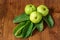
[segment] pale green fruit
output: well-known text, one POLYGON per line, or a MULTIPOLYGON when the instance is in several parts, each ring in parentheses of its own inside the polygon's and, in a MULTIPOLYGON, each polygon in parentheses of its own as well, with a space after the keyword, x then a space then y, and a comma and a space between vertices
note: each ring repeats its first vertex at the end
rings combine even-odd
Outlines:
POLYGON ((25 13, 29 15, 34 11, 36 11, 36 7, 32 4, 27 4, 29 5, 26 5, 25 9, 25 13))
POLYGON ((37 12, 39 12, 43 15, 41 16, 47 16, 49 12, 49 8, 48 10, 47 6, 43 5, 41 5, 37 7, 37 12))
POLYGON ((38 12, 35 11, 31 13, 30 16, 30 20, 34 23, 39 23, 42 19, 42 15, 38 12))

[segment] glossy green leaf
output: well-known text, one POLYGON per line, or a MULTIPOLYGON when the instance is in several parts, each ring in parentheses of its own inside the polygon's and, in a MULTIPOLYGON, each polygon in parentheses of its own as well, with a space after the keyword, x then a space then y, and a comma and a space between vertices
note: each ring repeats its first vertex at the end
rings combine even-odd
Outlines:
POLYGON ((31 22, 28 28, 26 33, 25 38, 29 37, 32 32, 33 28, 33 23, 31 22))
POLYGON ((25 21, 30 20, 28 15, 27 15, 24 13, 20 15, 15 17, 13 21, 13 23, 19 23, 25 21))
POLYGON ((47 23, 50 28, 52 28, 54 24, 53 17, 52 19, 51 15, 47 15, 46 17, 43 17, 43 20, 47 23))
POLYGON ((33 31, 35 30, 37 26, 33 25, 33 28, 31 34, 28 36, 32 36, 33 31))
POLYGON ((43 20, 41 21, 37 24, 35 25, 37 29, 39 32, 43 31, 44 27, 43 22, 43 20))
POLYGON ((23 35, 21 35, 23 31, 24 27, 25 29, 26 27, 29 23, 29 22, 28 20, 25 24, 20 27, 21 24, 20 23, 17 27, 19 26, 20 28, 19 27, 17 31, 16 29, 17 29, 16 27, 15 29, 14 32, 15 30, 14 35, 18 38, 23 37, 23 35))
POLYGON ((14 29, 13 34, 14 34, 14 36, 17 31, 17 29, 18 31, 20 27, 21 28, 25 23, 26 22, 22 22, 18 24, 14 29))
POLYGON ((30 20, 24 28, 23 29, 21 34, 23 39, 25 37, 26 33, 27 32, 30 25, 30 20))

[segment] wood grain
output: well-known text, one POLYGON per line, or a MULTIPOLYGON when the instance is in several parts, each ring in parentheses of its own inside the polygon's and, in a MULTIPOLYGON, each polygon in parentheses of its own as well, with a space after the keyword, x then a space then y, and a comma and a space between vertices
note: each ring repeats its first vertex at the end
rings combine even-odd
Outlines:
POLYGON ((15 26, 16 26, 13 22, 14 17, 21 14, 23 11, 24 13, 24 8, 26 4, 30 4, 31 3, 35 5, 36 7, 41 4, 43 4, 47 6, 48 6, 49 10, 50 8, 50 13, 52 16, 55 22, 54 28, 50 29, 50 27, 49 29, 47 25, 44 26, 45 28, 43 32, 38 32, 36 29, 33 33, 33 36, 32 36, 28 38, 23 40, 60 40, 60 0, 0 0, 0 40, 22 40, 20 37, 19 39, 14 36, 13 34, 13 30, 15 26))

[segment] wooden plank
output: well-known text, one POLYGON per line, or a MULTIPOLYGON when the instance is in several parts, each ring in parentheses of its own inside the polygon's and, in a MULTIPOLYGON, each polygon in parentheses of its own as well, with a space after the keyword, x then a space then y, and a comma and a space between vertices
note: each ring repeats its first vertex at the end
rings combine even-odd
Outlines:
POLYGON ((0 40, 3 40, 3 33, 4 29, 3 31, 4 26, 4 22, 3 18, 4 12, 3 13, 4 9, 3 7, 5 6, 3 6, 4 2, 3 0, 0 0, 0 40))

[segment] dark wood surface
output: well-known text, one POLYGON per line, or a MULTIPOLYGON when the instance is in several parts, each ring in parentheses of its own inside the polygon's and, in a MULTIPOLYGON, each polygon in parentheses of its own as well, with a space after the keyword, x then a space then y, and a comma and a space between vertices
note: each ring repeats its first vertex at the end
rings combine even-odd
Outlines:
POLYGON ((20 15, 23 11, 24 13, 24 9, 25 5, 31 3, 35 5, 36 7, 41 4, 44 4, 49 7, 50 11, 50 13, 52 16, 55 22, 54 28, 50 29, 50 27, 49 29, 47 25, 44 26, 45 28, 43 32, 38 32, 36 29, 33 33, 33 36, 23 40, 60 40, 60 0, 0 0, 0 40, 22 40, 20 37, 19 39, 14 37, 13 32, 14 27, 16 26, 13 22, 13 18, 18 15, 20 15))

